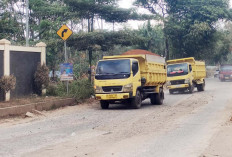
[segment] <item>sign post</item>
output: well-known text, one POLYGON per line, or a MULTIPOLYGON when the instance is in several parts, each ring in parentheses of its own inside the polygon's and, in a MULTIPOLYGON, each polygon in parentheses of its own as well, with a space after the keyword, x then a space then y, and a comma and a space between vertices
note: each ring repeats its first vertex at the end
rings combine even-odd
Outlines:
MULTIPOLYGON (((71 29, 68 28, 68 26, 64 25, 57 31, 57 35, 58 35, 63 39, 64 43, 65 59, 65 63, 68 64, 69 64, 68 61, 67 52, 66 45, 66 41, 72 34, 73 33, 71 29)), ((67 73, 67 68, 66 70, 62 69, 61 70, 61 81, 66 81, 67 93, 67 95, 69 91, 68 84, 70 80, 73 80, 73 73, 71 74, 72 73, 67 73), (62 76, 63 73, 63 78, 62 76), (64 72, 65 70, 65 74, 64 72)), ((69 68, 70 70, 70 67, 69 68)))

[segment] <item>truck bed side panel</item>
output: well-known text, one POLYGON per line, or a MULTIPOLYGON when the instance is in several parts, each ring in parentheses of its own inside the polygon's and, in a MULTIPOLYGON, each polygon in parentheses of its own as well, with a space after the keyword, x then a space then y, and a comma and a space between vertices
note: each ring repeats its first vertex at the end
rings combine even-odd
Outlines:
POLYGON ((194 78, 195 80, 199 79, 204 78, 206 77, 205 62, 201 61, 195 61, 195 64, 193 64, 193 70, 194 78))
POLYGON ((166 75, 165 60, 161 57, 156 56, 146 55, 146 60, 144 60, 144 62, 141 67, 141 73, 142 77, 146 78, 146 82, 145 86, 158 86, 156 85, 164 84, 166 81, 166 75))

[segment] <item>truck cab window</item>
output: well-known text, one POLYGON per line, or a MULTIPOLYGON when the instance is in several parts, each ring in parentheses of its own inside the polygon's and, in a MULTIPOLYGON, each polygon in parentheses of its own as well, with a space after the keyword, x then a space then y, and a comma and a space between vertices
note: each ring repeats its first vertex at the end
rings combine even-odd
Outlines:
POLYGON ((190 73, 192 70, 192 66, 190 64, 189 67, 190 73))
POLYGON ((133 75, 134 76, 137 74, 138 70, 138 62, 134 61, 132 65, 132 69, 133 75))

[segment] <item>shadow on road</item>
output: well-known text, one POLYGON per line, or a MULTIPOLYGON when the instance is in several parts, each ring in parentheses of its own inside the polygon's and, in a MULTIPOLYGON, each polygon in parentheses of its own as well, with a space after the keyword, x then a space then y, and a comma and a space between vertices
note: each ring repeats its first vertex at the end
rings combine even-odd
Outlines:
MULTIPOLYGON (((139 110, 147 108, 152 108, 162 106, 164 105, 153 105, 151 104, 149 99, 147 99, 143 101, 140 109, 136 109, 130 108, 129 104, 119 104, 121 103, 115 104, 110 104, 109 108, 105 110, 105 111, 109 110, 107 111, 112 110, 139 110)), ((101 109, 100 104, 94 109, 99 110, 104 110, 102 109, 101 109)))

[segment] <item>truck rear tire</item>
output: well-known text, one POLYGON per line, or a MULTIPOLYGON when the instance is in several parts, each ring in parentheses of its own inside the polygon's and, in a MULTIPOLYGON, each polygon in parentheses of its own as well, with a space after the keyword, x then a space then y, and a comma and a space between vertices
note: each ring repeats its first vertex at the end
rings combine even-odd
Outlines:
POLYGON ((141 106, 142 101, 141 96, 140 90, 139 92, 137 89, 136 96, 135 97, 131 99, 131 108, 135 109, 139 109, 141 106))
POLYGON ((108 109, 109 107, 109 102, 104 100, 101 100, 100 102, 102 110, 103 109, 108 109))
POLYGON ((150 98, 151 102, 151 104, 162 105, 163 103, 164 97, 164 93, 162 88, 160 88, 159 93, 152 94, 150 98))
POLYGON ((151 94, 150 97, 150 101, 152 105, 155 105, 156 103, 156 94, 151 94))
POLYGON ((200 91, 204 91, 205 89, 205 80, 203 84, 199 84, 197 85, 197 89, 200 93, 200 91))

